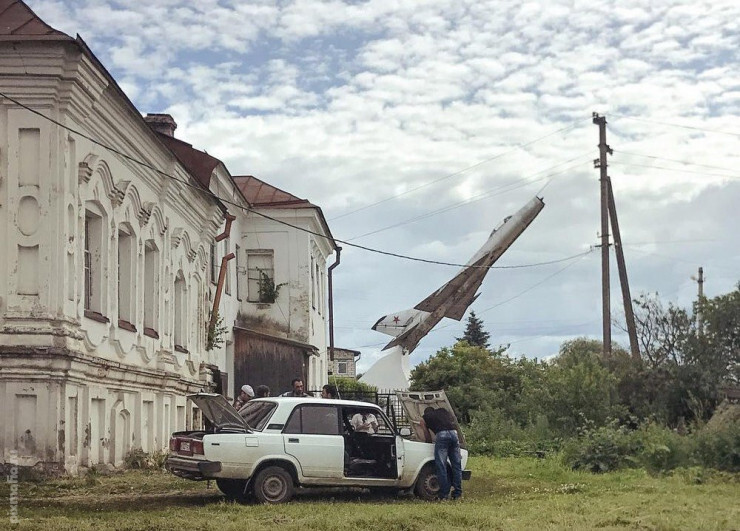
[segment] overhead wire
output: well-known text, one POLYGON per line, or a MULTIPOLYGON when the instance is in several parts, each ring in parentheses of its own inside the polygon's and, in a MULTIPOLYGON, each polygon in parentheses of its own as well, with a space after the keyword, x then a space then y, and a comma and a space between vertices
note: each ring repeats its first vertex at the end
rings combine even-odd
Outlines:
MULTIPOLYGON (((418 262, 439 265, 470 268, 492 268, 492 267, 470 265, 419 258, 370 247, 335 238, 273 217, 261 212, 250 206, 243 205, 218 196, 206 188, 186 181, 157 168, 148 162, 140 160, 60 122, 28 106, 0 91, 0 96, 38 116, 97 145, 130 161, 195 190, 208 197, 246 212, 250 212, 261 217, 282 225, 351 247, 382 255, 418 262)), ((508 266, 505 268, 532 267, 543 264, 525 264, 518 266, 508 266)), ((503 268, 503 266, 498 266, 493 268, 503 268)))
POLYGON ((661 166, 642 164, 630 163, 618 161, 610 162, 610 166, 641 167, 651 169, 657 169, 675 172, 709 176, 720 177, 731 180, 740 180, 740 174, 730 175, 704 172, 692 170, 673 168, 661 166))
POLYGON ((376 202, 342 214, 329 219, 330 222, 368 209, 378 205, 392 200, 445 180, 462 174, 492 161, 541 141, 549 137, 572 129, 585 120, 574 120, 571 124, 530 141, 516 146, 508 150, 474 164, 463 169, 410 189, 385 198, 376 202))
POLYGON ((731 132, 713 129, 703 128, 661 121, 638 117, 617 113, 610 113, 610 116, 615 116, 621 118, 648 123, 692 130, 716 134, 726 135, 736 137, 740 137, 740 133, 731 132))
POLYGON ((375 234, 437 215, 481 200, 486 198, 495 197, 546 179, 551 178, 538 192, 537 195, 557 176, 562 174, 584 163, 582 162, 569 166, 557 172, 551 173, 535 179, 531 179, 537 175, 548 171, 564 164, 568 164, 591 154, 583 154, 578 156, 551 166, 543 170, 533 173, 531 176, 522 178, 510 183, 505 184, 481 193, 467 199, 415 217, 372 231, 346 239, 350 241, 354 240, 375 234))

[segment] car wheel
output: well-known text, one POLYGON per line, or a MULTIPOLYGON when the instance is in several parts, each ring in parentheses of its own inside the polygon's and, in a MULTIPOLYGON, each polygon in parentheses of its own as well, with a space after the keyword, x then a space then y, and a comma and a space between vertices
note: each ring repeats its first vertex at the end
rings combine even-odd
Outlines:
POLYGON ((255 478, 253 486, 253 491, 256 498, 260 503, 267 503, 274 504, 287 502, 293 497, 294 491, 293 479, 288 471, 281 467, 277 466, 270 466, 260 471, 255 478))
POLYGON ((247 480, 221 478, 216 478, 216 484, 218 488, 227 498, 234 499, 239 499, 243 498, 247 480))
POLYGON ((415 494, 420 498, 429 501, 436 500, 438 496, 440 488, 435 468, 433 462, 423 467, 417 478, 414 490, 415 494))

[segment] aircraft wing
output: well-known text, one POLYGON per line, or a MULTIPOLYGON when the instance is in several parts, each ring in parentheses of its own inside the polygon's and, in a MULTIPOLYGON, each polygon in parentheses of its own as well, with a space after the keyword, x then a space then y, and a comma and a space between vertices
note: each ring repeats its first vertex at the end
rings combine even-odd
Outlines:
MULTIPOLYGON (((414 307, 415 309, 425 311, 430 313, 436 310, 439 306, 455 297, 460 298, 460 291, 465 289, 465 292, 474 294, 482 283, 488 270, 480 267, 467 267, 458 273, 455 277, 414 307), (472 282, 472 287, 468 289, 468 285, 472 282)), ((471 265, 478 266, 485 266, 488 256, 484 256, 471 265)), ((469 300, 470 296, 464 298, 469 300)))

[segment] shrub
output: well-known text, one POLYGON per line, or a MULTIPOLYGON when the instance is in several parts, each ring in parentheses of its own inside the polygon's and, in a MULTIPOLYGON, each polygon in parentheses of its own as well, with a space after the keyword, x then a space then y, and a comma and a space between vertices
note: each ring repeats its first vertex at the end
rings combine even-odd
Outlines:
POLYGON ((611 421, 605 426, 596 428, 593 422, 587 421, 584 427, 579 428, 577 436, 566 443, 563 450, 563 462, 575 469, 581 469, 599 473, 611 471, 636 464, 634 443, 627 428, 619 425, 616 421, 611 421))
POLYGON ((696 434, 696 446, 695 455, 698 462, 704 466, 730 472, 740 472, 740 421, 735 421, 710 429, 704 429, 696 434))
POLYGON ((124 458, 123 464, 125 469, 152 470, 159 470, 164 468, 165 463, 167 456, 167 452, 157 451, 150 453, 145 452, 140 448, 134 448, 128 452, 124 458))
POLYGON ((495 409, 472 412, 472 421, 465 429, 465 433, 469 451, 474 454, 482 454, 500 457, 541 456, 548 452, 557 451, 560 446, 560 439, 553 439, 546 426, 546 419, 542 418, 535 421, 535 423, 524 427, 519 426, 515 421, 506 418, 501 410, 495 409))
POLYGON ((650 472, 663 472, 680 467, 689 466, 693 452, 694 442, 692 437, 680 435, 669 428, 651 422, 642 426, 631 434, 637 463, 650 472))

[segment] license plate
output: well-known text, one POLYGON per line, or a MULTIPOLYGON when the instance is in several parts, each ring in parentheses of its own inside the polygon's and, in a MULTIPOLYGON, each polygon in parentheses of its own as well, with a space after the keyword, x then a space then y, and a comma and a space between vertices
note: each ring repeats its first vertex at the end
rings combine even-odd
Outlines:
POLYGON ((191 442, 189 441, 182 441, 180 444, 180 452, 191 452, 191 442))

